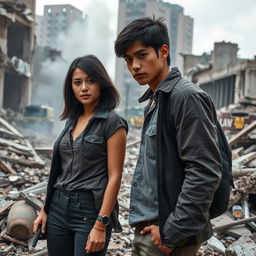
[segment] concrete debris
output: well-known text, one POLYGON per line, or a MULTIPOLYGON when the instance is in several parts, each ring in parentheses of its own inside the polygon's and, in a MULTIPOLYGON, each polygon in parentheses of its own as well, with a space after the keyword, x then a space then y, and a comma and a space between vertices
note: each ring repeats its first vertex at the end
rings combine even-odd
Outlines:
POLYGON ((221 241, 214 236, 212 236, 207 242, 208 247, 213 249, 213 250, 217 251, 221 253, 225 253, 225 247, 221 241))
POLYGON ((7 10, 3 8, 0 8, 0 15, 3 16, 8 19, 12 21, 13 22, 15 22, 15 15, 12 13, 7 12, 7 10))
POLYGON ((256 245, 254 240, 250 237, 245 236, 240 238, 226 249, 226 255, 229 256, 255 256, 256 254, 256 245))
MULTIPOLYGON (((17 1, 13 1, 7 0, 9 1, 3 0, 1 2, 1 3, 4 7, 3 10, 5 10, 4 13, 6 13, 10 15, 13 14, 19 15, 24 17, 27 21, 32 22, 34 21, 33 14, 32 10, 27 7, 26 4, 18 3, 17 1)), ((15 21, 15 20, 16 19, 12 20, 15 21)))
POLYGON ((31 71, 30 64, 21 59, 16 56, 13 56, 11 59, 12 65, 13 63, 13 68, 20 74, 22 74, 26 76, 27 77, 31 77, 31 71))
MULTIPOLYGON (((47 143, 36 138, 28 140, 12 125, 12 121, 0 118, 0 174, 1 178, 0 187, 0 255, 47 255, 47 248, 45 240, 39 240, 35 248, 32 247, 33 236, 23 240, 10 235, 7 228, 7 217, 14 204, 18 202, 24 202, 38 212, 45 198, 46 187, 51 161, 51 142, 47 143), (34 147, 30 144, 33 143, 34 147)), ((221 255, 237 256, 246 255, 255 255, 255 239, 253 238, 256 233, 256 196, 256 149, 253 145, 254 140, 251 140, 254 130, 243 134, 243 139, 231 140, 235 136, 243 129, 233 131, 229 129, 227 135, 232 143, 233 156, 234 186, 231 193, 229 210, 224 214, 212 220, 214 232, 214 236, 201 246, 197 256, 221 255)), ((128 138, 127 150, 120 192, 118 197, 120 208, 120 219, 123 229, 122 233, 113 233, 108 250, 107 255, 116 256, 127 256, 131 255, 132 243, 134 236, 134 230, 128 225, 128 220, 130 193, 132 178, 139 152, 140 134, 140 129, 131 129, 128 138)))

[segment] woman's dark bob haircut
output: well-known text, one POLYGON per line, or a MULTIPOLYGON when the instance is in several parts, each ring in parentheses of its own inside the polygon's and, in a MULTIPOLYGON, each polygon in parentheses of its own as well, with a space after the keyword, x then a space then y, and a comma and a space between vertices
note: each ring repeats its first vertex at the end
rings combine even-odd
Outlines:
POLYGON ((103 65, 97 57, 93 55, 86 55, 88 56, 79 57, 74 60, 71 64, 67 73, 66 78, 64 84, 64 108, 63 112, 60 117, 61 121, 70 118, 76 118, 84 112, 84 108, 82 104, 76 99, 72 88, 72 79, 73 73, 76 68, 80 68, 93 80, 100 85, 101 90, 100 95, 100 99, 99 103, 96 108, 104 110, 112 110, 116 108, 119 104, 120 98, 119 94, 117 90, 114 86, 106 70, 103 65))

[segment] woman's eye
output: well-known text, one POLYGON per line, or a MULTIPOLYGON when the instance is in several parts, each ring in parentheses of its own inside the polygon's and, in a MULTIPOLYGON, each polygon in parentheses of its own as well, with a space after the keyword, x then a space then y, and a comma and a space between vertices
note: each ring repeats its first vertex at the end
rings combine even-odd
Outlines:
POLYGON ((74 85, 79 85, 80 83, 80 81, 74 81, 74 83, 73 81, 74 85))
POLYGON ((90 84, 95 82, 93 79, 89 78, 88 80, 88 84, 89 82, 90 84))

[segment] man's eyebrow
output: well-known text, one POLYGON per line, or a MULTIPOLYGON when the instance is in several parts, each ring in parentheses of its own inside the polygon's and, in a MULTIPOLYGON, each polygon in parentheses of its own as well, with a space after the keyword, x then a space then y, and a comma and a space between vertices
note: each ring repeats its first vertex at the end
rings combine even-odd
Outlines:
MULTIPOLYGON (((146 48, 142 48, 140 49, 134 53, 133 54, 133 55, 137 55, 147 50, 146 48)), ((130 57, 130 54, 129 56, 126 52, 123 56, 125 58, 126 57, 130 57)))

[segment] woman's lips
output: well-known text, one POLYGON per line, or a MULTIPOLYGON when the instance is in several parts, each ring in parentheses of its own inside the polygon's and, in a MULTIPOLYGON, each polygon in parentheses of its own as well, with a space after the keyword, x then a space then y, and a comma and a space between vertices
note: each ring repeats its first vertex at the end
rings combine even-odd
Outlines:
POLYGON ((81 98, 86 99, 87 99, 91 96, 87 94, 83 95, 81 95, 81 98))

